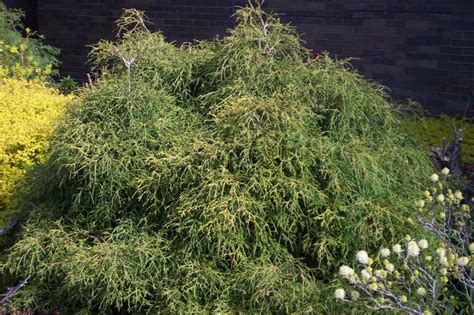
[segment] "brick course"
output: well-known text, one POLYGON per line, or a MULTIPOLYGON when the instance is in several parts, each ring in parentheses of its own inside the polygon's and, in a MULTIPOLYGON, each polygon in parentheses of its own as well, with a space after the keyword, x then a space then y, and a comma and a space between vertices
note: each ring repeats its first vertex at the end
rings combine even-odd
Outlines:
MULTIPOLYGON (((411 98, 424 104, 433 114, 446 113, 454 115, 463 114, 466 105, 474 92, 474 0, 399 0, 395 1, 353 0, 267 0, 263 7, 282 14, 282 19, 295 25, 307 43, 315 52, 328 51, 337 58, 354 57, 353 66, 364 75, 389 87, 394 98, 400 100, 411 98)), ((231 16, 235 11, 235 5, 245 5, 246 0, 43 0, 39 0, 37 8, 39 31, 47 36, 49 43, 62 49, 63 72, 82 79, 87 70, 86 63, 88 50, 86 46, 96 42, 100 39, 112 37, 113 23, 124 7, 133 7, 147 11, 156 29, 161 30, 169 40, 180 42, 196 39, 207 39, 224 34, 226 29, 234 26, 231 16)), ((20 3, 24 0, 7 0, 11 3, 20 3)), ((467 114, 472 117, 474 113, 472 109, 467 114)))

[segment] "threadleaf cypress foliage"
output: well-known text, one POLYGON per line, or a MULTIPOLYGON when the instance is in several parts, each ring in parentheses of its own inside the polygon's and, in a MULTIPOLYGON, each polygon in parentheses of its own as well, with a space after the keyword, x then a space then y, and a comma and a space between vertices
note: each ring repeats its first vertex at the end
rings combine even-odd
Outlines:
POLYGON ((383 88, 362 78, 344 61, 335 61, 324 55, 313 59, 293 28, 252 5, 236 12, 237 26, 224 38, 177 47, 165 41, 162 34, 148 31, 144 13, 127 9, 119 23, 119 32, 116 42, 103 41, 94 46, 91 55, 94 65, 104 73, 94 87, 82 93, 52 141, 50 158, 35 189, 35 206, 24 229, 23 237, 11 250, 6 268, 19 275, 32 275, 32 286, 18 294, 11 304, 19 308, 44 307, 71 310, 181 313, 217 311, 226 312, 321 312, 330 308, 325 296, 334 268, 353 257, 355 249, 371 249, 414 228, 405 221, 429 164, 424 154, 400 130, 398 120, 383 88))

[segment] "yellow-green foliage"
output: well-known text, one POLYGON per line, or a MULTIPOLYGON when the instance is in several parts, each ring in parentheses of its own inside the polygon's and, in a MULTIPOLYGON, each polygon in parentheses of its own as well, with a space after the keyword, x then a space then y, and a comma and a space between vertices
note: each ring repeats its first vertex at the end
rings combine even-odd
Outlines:
POLYGON ((461 158, 463 163, 474 163, 474 125, 469 121, 465 119, 454 119, 445 115, 441 115, 440 117, 427 117, 419 119, 406 118, 402 120, 402 125, 406 132, 412 135, 416 138, 423 144, 427 146, 440 146, 442 138, 446 138, 450 142, 453 138, 453 134, 452 130, 453 126, 464 129, 464 135, 462 147, 462 154, 461 158))
POLYGON ((9 79, 5 78, 0 81, 0 226, 4 225, 14 210, 14 202, 12 197, 16 186, 21 180, 26 171, 33 165, 43 160, 43 154, 47 145, 48 138, 53 129, 56 122, 70 98, 61 95, 55 90, 46 86, 42 83, 23 80, 9 79))
POLYGON ((249 6, 238 11, 236 25, 225 38, 177 47, 166 42, 161 34, 148 31, 143 13, 127 9, 117 24, 119 31, 117 41, 102 41, 93 47, 92 58, 95 66, 106 70, 92 88, 78 93, 78 102, 56 130, 43 174, 32 188, 35 197, 20 239, 10 250, 5 269, 20 277, 32 276, 29 285, 12 299, 10 306, 19 309, 57 309, 66 314, 87 310, 91 313, 158 313, 169 314, 224 313, 267 314, 310 313, 341 314, 345 312, 330 309, 328 291, 333 274, 338 266, 351 260, 357 248, 372 250, 407 233, 416 234, 418 228, 407 221, 430 167, 426 152, 401 132, 394 108, 381 87, 365 80, 342 61, 335 61, 324 55, 316 59, 301 43, 294 29, 256 7, 249 6))

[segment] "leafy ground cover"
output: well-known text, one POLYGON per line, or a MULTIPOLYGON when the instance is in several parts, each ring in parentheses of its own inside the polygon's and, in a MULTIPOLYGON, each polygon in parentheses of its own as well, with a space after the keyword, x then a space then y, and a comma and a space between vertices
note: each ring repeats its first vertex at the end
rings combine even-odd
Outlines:
POLYGON ((437 146, 441 146, 441 140, 444 138, 451 141, 453 137, 453 128, 465 130, 464 131, 461 160, 463 164, 474 164, 474 127, 472 123, 469 119, 454 119, 446 115, 442 115, 438 117, 429 117, 407 118, 401 120, 403 129, 408 133, 414 136, 428 151, 430 147, 437 146))

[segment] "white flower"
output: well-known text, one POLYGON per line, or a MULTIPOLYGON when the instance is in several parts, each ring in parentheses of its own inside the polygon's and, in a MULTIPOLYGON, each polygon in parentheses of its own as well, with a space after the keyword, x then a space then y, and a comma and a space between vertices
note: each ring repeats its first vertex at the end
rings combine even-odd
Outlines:
POLYGON ((404 251, 403 250, 400 244, 397 244, 392 247, 393 252, 397 253, 395 254, 400 254, 404 251))
POLYGON ((390 250, 388 248, 385 248, 381 249, 380 253, 380 257, 385 258, 390 256, 390 250))
POLYGON ((334 293, 334 297, 337 299, 344 299, 345 297, 345 293, 344 289, 343 289, 339 288, 341 289, 336 289, 334 293))
POLYGON ((392 272, 395 270, 395 266, 391 263, 387 263, 389 264, 386 264, 385 269, 389 272, 391 273, 392 272))
POLYGON ((474 254, 474 242, 472 243, 470 243, 469 248, 469 252, 470 250, 471 254, 474 254))
POLYGON ((418 246, 422 249, 427 249, 429 245, 428 246, 428 241, 425 239, 421 239, 423 240, 418 241, 418 246))
POLYGON ((439 194, 436 198, 437 201, 441 203, 443 203, 445 200, 445 196, 443 194, 439 194))
POLYGON ((369 258, 368 254, 365 250, 361 250, 357 252, 356 257, 357 261, 362 264, 368 264, 369 262, 369 258))
POLYGON ((446 176, 446 174, 447 176, 450 172, 449 168, 445 167, 441 170, 441 173, 446 176))
POLYGON ((446 251, 445 248, 440 247, 440 248, 437 249, 436 252, 438 255, 442 257, 446 255, 446 251))
POLYGON ((361 277, 364 279, 369 280, 371 277, 372 276, 370 272, 365 269, 361 271, 361 277))
POLYGON ((421 208, 423 208, 425 205, 425 201, 424 200, 420 200, 417 202, 417 206, 421 208))
POLYGON ((462 192, 458 190, 457 191, 456 190, 454 194, 455 198, 456 198, 460 200, 462 200, 464 198, 462 192))
POLYGON ((439 176, 436 174, 432 174, 430 177, 430 178, 433 182, 437 182, 439 180, 439 176))
POLYGON ((341 266, 339 270, 339 275, 346 278, 350 277, 354 274, 354 270, 348 266, 344 265, 345 266, 341 266))
POLYGON ((465 257, 460 257, 457 262, 459 266, 460 266, 464 267, 468 265, 470 260, 469 258, 464 256, 465 257))
POLYGON ((409 241, 407 245, 407 252, 409 256, 416 257, 420 254, 420 249, 418 245, 415 241, 409 241))

